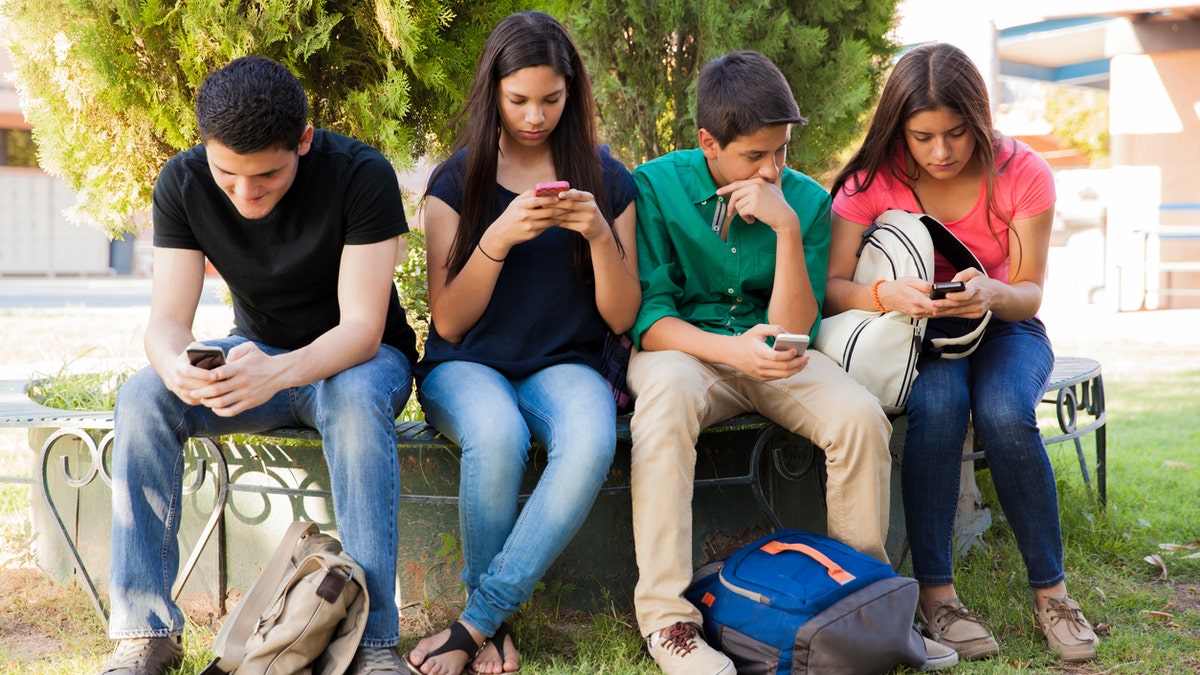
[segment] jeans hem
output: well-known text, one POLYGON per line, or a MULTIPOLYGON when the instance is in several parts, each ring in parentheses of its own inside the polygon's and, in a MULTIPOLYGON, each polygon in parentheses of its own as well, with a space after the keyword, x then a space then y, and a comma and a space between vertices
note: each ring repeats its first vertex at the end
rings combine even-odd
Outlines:
POLYGON ((131 639, 153 638, 176 637, 182 637, 183 633, 182 629, 177 631, 169 629, 150 630, 148 629, 133 629, 121 631, 109 631, 109 638, 116 641, 131 639))
POLYGON ((1036 581, 1030 580, 1029 583, 1030 587, 1034 589, 1041 590, 1051 588, 1059 584, 1064 582, 1066 577, 1065 573, 1060 573, 1054 577, 1049 581, 1036 581))
POLYGON ((930 577, 914 576, 919 585, 926 586, 951 585, 954 584, 955 579, 953 575, 949 576, 930 577))
POLYGON ((400 638, 398 633, 392 637, 386 638, 370 638, 364 637, 360 640, 359 647, 374 648, 388 648, 398 646, 400 638))

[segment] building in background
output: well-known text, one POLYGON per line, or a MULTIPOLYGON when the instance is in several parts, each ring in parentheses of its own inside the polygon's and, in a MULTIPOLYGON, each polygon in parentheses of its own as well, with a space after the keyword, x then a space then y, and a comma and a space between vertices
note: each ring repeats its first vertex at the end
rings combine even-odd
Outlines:
POLYGON ((132 241, 112 243, 97 229, 69 222, 63 213, 74 203, 74 196, 61 178, 51 176, 38 167, 30 126, 25 120, 11 76, 12 67, 7 50, 0 48, 0 275, 102 275, 132 272, 132 241))
POLYGON ((998 129, 1028 142, 1045 155, 1058 172, 1059 209, 1048 291, 1069 292, 1079 301, 1102 303, 1113 310, 1200 307, 1200 183, 1191 164, 1200 153, 1200 65, 1200 3, 1168 0, 1145 2, 1125 0, 1014 0, 968 3, 947 0, 901 0, 896 40, 905 45, 934 40, 955 43, 972 56, 991 85, 998 129), (1107 92, 1109 163, 1105 169, 1081 168, 1080 158, 1061 147, 1045 120, 1039 119, 1038 106, 1070 89, 1107 92))

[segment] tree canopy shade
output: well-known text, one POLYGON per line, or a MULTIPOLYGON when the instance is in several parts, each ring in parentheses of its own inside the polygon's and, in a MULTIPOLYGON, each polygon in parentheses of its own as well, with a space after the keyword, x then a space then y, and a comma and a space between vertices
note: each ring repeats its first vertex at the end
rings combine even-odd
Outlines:
POLYGON ((735 49, 755 49, 773 60, 788 79, 807 126, 793 133, 788 164, 817 177, 841 163, 840 152, 858 137, 866 113, 872 109, 896 48, 886 37, 892 27, 896 0, 667 0, 590 0, 583 5, 575 0, 558 0, 554 5, 581 46, 595 87, 603 132, 618 156, 631 166, 677 148, 695 147, 694 96, 697 73, 708 60, 735 49))
POLYGON ((696 145, 693 96, 697 72, 707 60, 733 49, 756 49, 773 59, 787 76, 808 126, 794 134, 788 163, 817 177, 839 162, 839 152, 852 143, 879 90, 893 47, 884 37, 891 27, 895 0, 499 0, 62 0, 0 0, 0 5, 25 114, 33 127, 42 168, 65 179, 78 198, 71 219, 95 225, 112 235, 140 227, 130 217, 146 210, 158 171, 172 155, 198 142, 193 109, 195 93, 207 73, 237 57, 256 52, 285 63, 298 75, 310 97, 312 123, 374 144, 400 169, 429 152, 435 157, 454 134, 446 123, 462 106, 484 39, 500 19, 517 10, 544 8, 564 22, 581 46, 595 88, 604 138, 630 167, 669 150, 696 145))
POLYGON ((362 139, 380 149, 395 164, 402 168, 444 139, 446 122, 460 107, 485 37, 502 17, 529 6, 517 0, 467 2, 460 0, 31 0, 0 0, 22 104, 34 132, 43 169, 63 177, 78 199, 71 218, 101 227, 112 236, 136 227, 129 216, 147 209, 157 172, 169 157, 198 142, 194 116, 195 92, 208 73, 240 55, 261 54, 285 63, 298 75, 310 97, 311 123, 362 139))

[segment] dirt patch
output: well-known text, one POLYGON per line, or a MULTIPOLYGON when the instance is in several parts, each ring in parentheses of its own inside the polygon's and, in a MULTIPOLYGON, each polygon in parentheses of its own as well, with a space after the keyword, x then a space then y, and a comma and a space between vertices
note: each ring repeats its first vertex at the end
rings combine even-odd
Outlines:
MULTIPOLYGON (((56 657, 67 649, 78 652, 82 649, 104 650, 107 643, 102 626, 81 590, 73 587, 56 585, 48 576, 37 568, 0 568, 0 594, 5 600, 0 606, 0 640, 12 659, 19 663, 31 663, 56 657)), ((10 665, 0 663, 0 667, 10 665)))

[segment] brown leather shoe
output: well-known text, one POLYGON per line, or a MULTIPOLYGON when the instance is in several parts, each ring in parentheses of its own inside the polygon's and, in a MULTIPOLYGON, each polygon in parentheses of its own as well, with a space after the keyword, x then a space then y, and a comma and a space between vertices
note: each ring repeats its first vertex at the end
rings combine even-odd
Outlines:
POLYGON ((166 637, 138 638, 121 640, 110 658, 101 671, 101 675, 164 675, 169 670, 178 667, 182 664, 184 653, 180 636, 166 637))
POLYGON ((1050 648, 1060 660, 1071 662, 1095 660, 1098 639, 1091 625, 1083 615, 1078 604, 1068 596, 1048 598, 1048 606, 1040 611, 1035 608, 1035 619, 1045 635, 1050 648))
POLYGON ((938 605, 932 612, 932 617, 926 617, 922 607, 918 605, 917 615, 919 623, 923 625, 926 634, 934 641, 955 650, 963 660, 975 660, 989 657, 998 653, 998 645, 984 625, 978 614, 970 611, 956 598, 951 598, 938 605))

